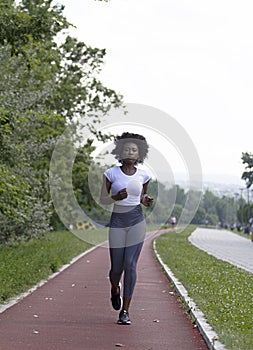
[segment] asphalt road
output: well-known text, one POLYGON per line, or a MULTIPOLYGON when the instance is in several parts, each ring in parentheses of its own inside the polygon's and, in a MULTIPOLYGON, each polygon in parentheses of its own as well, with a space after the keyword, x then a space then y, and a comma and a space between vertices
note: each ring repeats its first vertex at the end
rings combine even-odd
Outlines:
POLYGON ((189 239, 192 244, 217 258, 230 263, 247 271, 253 273, 253 243, 251 240, 233 233, 226 230, 207 229, 203 228, 197 228, 191 235, 189 239))

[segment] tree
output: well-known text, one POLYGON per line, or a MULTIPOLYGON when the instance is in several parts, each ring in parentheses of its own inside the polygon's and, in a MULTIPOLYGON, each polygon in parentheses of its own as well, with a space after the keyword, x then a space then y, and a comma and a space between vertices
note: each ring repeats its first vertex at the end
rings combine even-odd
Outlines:
POLYGON ((216 208, 216 203, 218 200, 218 199, 210 190, 206 190, 206 191, 203 196, 202 200, 202 204, 206 212, 206 213, 211 214, 215 214, 217 213, 216 208))
POLYGON ((210 214, 207 214, 205 219, 208 225, 217 225, 219 221, 218 216, 214 214, 208 215, 210 214))
MULTIPOLYGON (((97 77, 101 69, 105 53, 104 49, 91 48, 78 40, 69 36, 64 37, 61 41, 57 40, 58 35, 63 33, 70 25, 63 15, 63 5, 53 5, 53 0, 23 0, 17 6, 14 1, 0 0, 0 57, 1 61, 0 72, 0 170, 5 180, 0 182, 0 191, 1 195, 0 206, 1 219, 0 230, 4 239, 12 232, 13 236, 38 234, 48 229, 50 210, 52 210, 48 184, 48 178, 50 159, 58 138, 70 123, 76 131, 82 127, 89 128, 96 136, 101 138, 101 134, 97 133, 95 125, 111 107, 120 107, 122 103, 122 97, 117 95, 115 91, 104 87, 97 77)), ((80 152, 86 152, 86 157, 81 158, 85 168, 91 160, 89 155, 93 145, 89 144, 78 147, 80 152)), ((79 187, 78 180, 74 178, 75 185, 79 187)), ((78 176, 79 172, 74 170, 74 176, 78 176)), ((78 133, 74 141, 78 142, 78 133)), ((92 199, 87 195, 87 201, 92 199)))
POLYGON ((204 208, 203 207, 199 207, 191 223, 194 224, 204 224, 206 217, 206 212, 204 208))
POLYGON ((243 172, 242 176, 242 179, 246 181, 246 187, 249 188, 252 186, 253 182, 253 155, 252 153, 244 152, 246 153, 242 153, 242 157, 241 157, 243 164, 246 164, 245 169, 247 169, 243 172))
POLYGON ((184 206, 186 199, 186 195, 184 190, 182 187, 181 189, 179 185, 173 185, 168 191, 168 196, 172 198, 175 198, 175 204, 182 205, 180 206, 184 206))

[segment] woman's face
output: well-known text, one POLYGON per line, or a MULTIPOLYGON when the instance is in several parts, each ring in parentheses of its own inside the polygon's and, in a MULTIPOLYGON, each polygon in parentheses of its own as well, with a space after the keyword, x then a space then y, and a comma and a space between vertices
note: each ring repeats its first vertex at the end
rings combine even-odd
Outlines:
POLYGON ((126 161, 135 163, 139 158, 139 150, 137 144, 136 144, 132 142, 129 142, 125 143, 122 150, 121 159, 126 162, 126 161))

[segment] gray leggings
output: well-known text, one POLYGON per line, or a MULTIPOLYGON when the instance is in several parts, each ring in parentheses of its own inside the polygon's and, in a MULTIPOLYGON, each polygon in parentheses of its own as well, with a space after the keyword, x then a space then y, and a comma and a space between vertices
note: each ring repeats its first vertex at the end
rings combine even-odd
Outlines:
POLYGON ((136 282, 137 274, 136 270, 137 266, 137 262, 142 248, 146 232, 146 222, 140 205, 132 207, 125 207, 114 206, 114 211, 111 217, 109 233, 109 242, 111 263, 111 267, 109 275, 110 281, 112 285, 117 286, 124 271, 124 285, 123 296, 126 298, 131 298, 133 293, 136 282))
POLYGON ((137 263, 143 244, 143 242, 138 243, 138 244, 130 246, 119 248, 110 248, 111 268, 109 275, 111 284, 114 285, 118 285, 124 270, 124 285, 123 296, 126 298, 131 298, 133 294, 134 288, 136 283, 137 275, 136 269, 137 267, 137 263))

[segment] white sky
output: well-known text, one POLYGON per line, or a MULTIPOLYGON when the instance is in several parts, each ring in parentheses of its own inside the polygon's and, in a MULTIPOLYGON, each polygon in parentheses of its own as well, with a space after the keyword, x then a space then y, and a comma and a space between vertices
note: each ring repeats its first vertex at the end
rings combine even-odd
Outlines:
POLYGON ((188 133, 196 147, 200 157, 204 176, 211 174, 223 174, 236 176, 239 180, 244 169, 241 160, 241 152, 253 152, 253 123, 252 119, 253 105, 253 0, 212 0, 112 0, 107 3, 91 0, 56 0, 64 5, 66 18, 77 27, 71 34, 93 47, 106 48, 107 53, 104 66, 100 77, 104 84, 122 94, 126 103, 141 103, 158 108, 176 119, 188 133))

